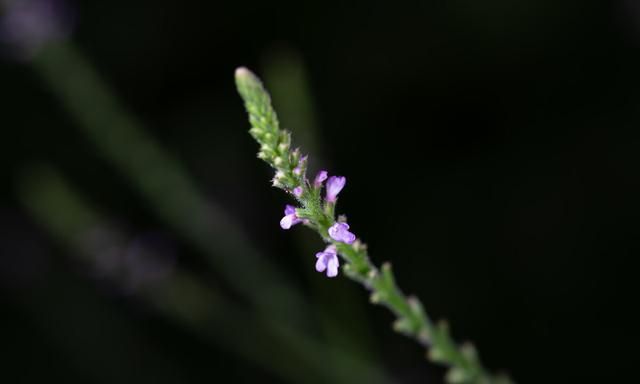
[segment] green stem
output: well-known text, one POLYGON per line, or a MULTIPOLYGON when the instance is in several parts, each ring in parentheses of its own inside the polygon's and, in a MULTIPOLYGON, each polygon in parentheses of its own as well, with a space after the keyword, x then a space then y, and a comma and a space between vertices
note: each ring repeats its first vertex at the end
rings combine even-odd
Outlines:
POLYGON ((281 129, 269 95, 258 78, 246 68, 239 68, 236 72, 236 82, 238 90, 244 101, 252 127, 250 132, 261 146, 259 156, 276 170, 274 185, 292 194, 295 187, 303 187, 303 192, 296 198, 301 205, 296 211, 297 217, 308 220, 306 225, 317 231, 326 243, 333 244, 346 263, 342 269, 348 277, 360 283, 371 291, 370 299, 372 303, 385 306, 395 314, 394 330, 414 339, 429 350, 427 356, 429 360, 450 367, 445 379, 450 383, 506 384, 511 382, 507 376, 492 376, 482 366, 475 348, 468 342, 459 347, 452 338, 445 322, 435 325, 426 313, 418 298, 405 296, 397 285, 390 264, 385 262, 380 270, 370 261, 366 245, 358 239, 352 244, 337 242, 328 236, 328 228, 335 223, 335 203, 323 202, 321 196, 319 187, 310 185, 305 176, 306 163, 301 158, 299 150, 290 151, 290 135, 281 129))

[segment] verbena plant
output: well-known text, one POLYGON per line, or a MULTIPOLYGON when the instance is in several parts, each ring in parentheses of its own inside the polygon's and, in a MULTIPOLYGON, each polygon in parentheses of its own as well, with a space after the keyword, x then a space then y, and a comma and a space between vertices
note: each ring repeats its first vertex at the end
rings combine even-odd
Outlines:
POLYGON ((389 263, 384 264, 379 269, 370 261, 365 244, 350 231, 345 216, 336 216, 335 211, 338 195, 347 183, 344 176, 330 176, 322 169, 311 182, 306 176, 307 158, 298 148, 292 149, 290 132, 280 129, 277 115, 271 104, 270 97, 259 79, 247 68, 238 68, 235 74, 237 88, 245 104, 251 126, 249 132, 260 145, 258 157, 268 163, 275 171, 273 185, 291 195, 297 201, 298 206, 286 205, 280 225, 283 229, 288 229, 297 224, 302 224, 316 231, 328 246, 316 254, 316 270, 330 277, 336 277, 340 270, 348 277, 358 282, 371 291, 370 299, 372 303, 386 306, 398 317, 393 324, 393 329, 415 340, 428 349, 427 358, 432 361, 449 367, 446 377, 447 383, 511 383, 510 379, 503 375, 493 376, 482 366, 475 348, 470 342, 458 346, 451 336, 445 322, 434 323, 425 312, 421 303, 416 297, 404 295, 397 285, 389 263), (344 262, 340 269, 340 258, 344 262))

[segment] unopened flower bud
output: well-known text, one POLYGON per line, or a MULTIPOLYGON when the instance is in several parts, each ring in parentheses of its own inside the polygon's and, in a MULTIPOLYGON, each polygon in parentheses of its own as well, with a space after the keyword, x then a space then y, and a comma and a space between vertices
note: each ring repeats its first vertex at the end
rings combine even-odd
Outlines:
POLYGON ((326 195, 325 199, 329 202, 335 202, 339 193, 344 187, 346 183, 346 178, 341 176, 333 176, 328 179, 326 186, 326 195))
POLYGON ((263 135, 264 130, 254 127, 250 129, 249 132, 254 138, 258 138, 263 135))
POLYGON ((299 148, 295 148, 291 153, 290 157, 291 161, 293 164, 297 164, 300 159, 300 157, 301 153, 299 148))
POLYGON ((319 171, 315 178, 314 182, 314 186, 317 188, 321 186, 322 186, 323 182, 328 178, 328 174, 327 171, 323 170, 322 170, 320 171, 319 171))
POLYGON ((307 157, 308 156, 304 156, 297 162, 297 166, 294 168, 293 173, 298 176, 302 175, 306 169, 307 157))
POLYGON ((286 176, 284 172, 279 170, 278 170, 275 175, 274 178, 280 182, 284 182, 286 180, 286 176))
POLYGON ((289 132, 285 131, 281 131, 280 138, 280 142, 287 145, 287 147, 290 145, 291 141, 291 136, 289 132))
POLYGON ((278 145, 278 149, 279 151, 284 153, 285 152, 289 149, 289 145, 286 143, 281 143, 278 145))

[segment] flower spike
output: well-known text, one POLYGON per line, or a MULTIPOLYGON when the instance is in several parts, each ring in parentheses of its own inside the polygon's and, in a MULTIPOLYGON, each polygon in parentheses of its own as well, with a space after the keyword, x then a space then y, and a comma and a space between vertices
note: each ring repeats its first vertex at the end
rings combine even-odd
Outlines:
POLYGON ((404 295, 397 285, 389 264, 377 268, 369 258, 366 245, 360 241, 356 241, 356 235, 349 231, 349 225, 340 217, 336 222, 335 209, 338 194, 345 188, 346 178, 342 176, 329 176, 324 169, 317 174, 311 185, 305 177, 307 157, 301 155, 299 150, 291 150, 290 134, 279 128, 279 123, 268 94, 257 77, 244 67, 236 70, 236 82, 238 90, 244 101, 252 127, 250 133, 261 146, 258 157, 275 168, 274 186, 292 193, 302 205, 298 212, 304 212, 303 219, 297 216, 295 207, 287 205, 280 224, 283 230, 301 222, 316 230, 328 245, 322 252, 316 253, 315 269, 331 278, 337 276, 340 264, 339 256, 343 258, 345 275, 362 284, 371 292, 371 302, 388 307, 397 317, 394 326, 395 330, 413 339, 430 350, 427 355, 430 360, 448 366, 449 370, 444 380, 449 383, 475 383, 508 384, 513 383, 505 376, 492 376, 482 365, 474 349, 464 345, 460 347, 450 335, 447 327, 437 325, 430 319, 417 298, 404 295), (326 191, 323 200, 320 191, 324 183, 326 191))

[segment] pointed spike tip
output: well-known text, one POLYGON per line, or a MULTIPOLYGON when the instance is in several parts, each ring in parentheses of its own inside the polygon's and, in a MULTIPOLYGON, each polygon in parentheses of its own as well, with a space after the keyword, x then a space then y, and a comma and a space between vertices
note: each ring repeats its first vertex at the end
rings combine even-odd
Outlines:
POLYGON ((238 67, 235 71, 235 77, 238 78, 249 76, 253 75, 252 74, 252 72, 245 67, 238 67))
POLYGON ((238 67, 235 72, 235 80, 238 87, 241 93, 246 92, 251 88, 260 87, 260 81, 256 75, 246 67, 238 67))

